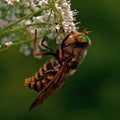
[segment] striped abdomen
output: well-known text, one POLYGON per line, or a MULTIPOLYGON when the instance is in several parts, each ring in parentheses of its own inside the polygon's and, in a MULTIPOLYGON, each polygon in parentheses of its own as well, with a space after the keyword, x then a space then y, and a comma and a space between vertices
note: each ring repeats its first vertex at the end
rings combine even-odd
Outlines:
POLYGON ((32 89, 37 90, 35 91, 40 91, 41 90, 51 81, 52 81, 53 78, 59 70, 61 66, 58 62, 57 60, 53 60, 49 61, 43 65, 44 66, 40 68, 38 72, 36 72, 34 76, 29 78, 26 78, 25 81, 25 85, 32 89))

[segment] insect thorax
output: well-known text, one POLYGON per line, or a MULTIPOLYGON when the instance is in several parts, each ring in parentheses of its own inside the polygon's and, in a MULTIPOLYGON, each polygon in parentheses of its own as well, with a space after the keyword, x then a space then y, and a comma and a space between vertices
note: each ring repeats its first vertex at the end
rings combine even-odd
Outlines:
POLYGON ((63 57, 64 60, 71 58, 69 62, 69 65, 68 66, 70 71, 73 70, 75 70, 80 63, 82 62, 85 57, 87 53, 87 50, 83 48, 79 47, 76 47, 76 45, 72 45, 68 47, 68 45, 64 50, 63 55, 64 59, 63 57))

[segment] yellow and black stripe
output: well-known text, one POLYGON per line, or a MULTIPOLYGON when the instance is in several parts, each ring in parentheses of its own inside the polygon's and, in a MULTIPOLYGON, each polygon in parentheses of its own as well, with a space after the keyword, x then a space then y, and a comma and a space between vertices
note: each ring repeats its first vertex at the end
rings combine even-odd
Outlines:
POLYGON ((37 90, 35 91, 39 91, 43 89, 49 82, 53 80, 54 77, 60 69, 61 65, 59 64, 57 60, 53 60, 49 61, 43 65, 44 66, 40 68, 38 72, 36 72, 34 76, 29 78, 26 78, 25 81, 25 85, 32 89, 37 90))

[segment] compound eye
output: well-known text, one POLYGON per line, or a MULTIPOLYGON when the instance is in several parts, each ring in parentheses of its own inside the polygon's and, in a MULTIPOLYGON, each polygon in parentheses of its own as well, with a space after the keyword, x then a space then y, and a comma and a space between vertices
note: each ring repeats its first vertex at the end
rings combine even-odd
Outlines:
POLYGON ((89 46, 91 45, 91 42, 88 36, 84 34, 79 34, 76 38, 76 39, 79 43, 83 43, 89 46))

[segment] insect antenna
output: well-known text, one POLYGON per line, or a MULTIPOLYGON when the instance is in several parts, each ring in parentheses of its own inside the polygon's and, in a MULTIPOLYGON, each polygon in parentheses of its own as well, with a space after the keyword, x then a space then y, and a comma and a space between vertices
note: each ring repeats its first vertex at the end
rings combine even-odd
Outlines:
POLYGON ((90 31, 88 31, 87 28, 84 28, 82 32, 82 33, 87 35, 88 34, 92 32, 90 31))

